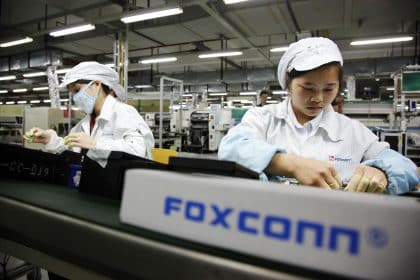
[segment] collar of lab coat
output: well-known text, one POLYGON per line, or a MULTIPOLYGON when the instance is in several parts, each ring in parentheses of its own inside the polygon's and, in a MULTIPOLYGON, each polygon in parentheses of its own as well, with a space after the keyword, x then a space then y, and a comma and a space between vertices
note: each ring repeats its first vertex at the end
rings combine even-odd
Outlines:
POLYGON ((97 118, 97 122, 98 120, 102 120, 109 121, 110 120, 113 112, 113 108, 117 101, 113 96, 109 95, 107 95, 103 104, 100 115, 97 118))
POLYGON ((112 115, 113 109, 114 106, 117 101, 113 96, 109 95, 106 98, 102 107, 100 115, 96 118, 96 123, 95 127, 91 132, 90 134, 89 134, 90 130, 90 115, 86 115, 81 121, 81 125, 83 129, 83 130, 86 134, 90 135, 95 135, 97 129, 97 125, 99 120, 108 121, 110 120, 112 115))
MULTIPOLYGON (((328 105, 324 110, 320 119, 318 129, 323 129, 328 136, 332 141, 339 141, 344 140, 343 132, 342 134, 340 130, 345 128, 340 127, 340 122, 338 114, 333 109, 331 105, 328 105)), ((264 108, 270 109, 274 109, 274 116, 287 122, 288 110, 288 103, 290 98, 285 99, 282 103, 271 106, 265 106, 264 108)))

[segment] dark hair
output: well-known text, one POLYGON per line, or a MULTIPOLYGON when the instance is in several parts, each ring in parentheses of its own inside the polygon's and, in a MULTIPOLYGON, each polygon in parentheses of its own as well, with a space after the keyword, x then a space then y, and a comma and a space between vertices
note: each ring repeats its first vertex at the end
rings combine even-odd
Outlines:
POLYGON ((260 97, 264 94, 270 95, 270 91, 268 90, 263 89, 263 91, 262 89, 259 95, 260 97))
MULTIPOLYGON (((102 88, 106 95, 107 95, 114 91, 109 87, 106 85, 102 83, 101 84, 102 88)), ((78 83, 87 84, 91 82, 91 80, 87 80, 81 79, 76 81, 73 83, 78 83)))
POLYGON ((299 77, 309 72, 320 69, 321 68, 326 67, 331 65, 335 65, 339 66, 339 78, 338 76, 339 82, 339 87, 338 92, 340 92, 343 90, 344 86, 343 75, 343 71, 342 67, 339 62, 331 62, 326 64, 325 64, 313 69, 305 71, 298 71, 294 69, 289 73, 287 73, 287 87, 289 87, 289 83, 290 83, 292 79, 299 77))

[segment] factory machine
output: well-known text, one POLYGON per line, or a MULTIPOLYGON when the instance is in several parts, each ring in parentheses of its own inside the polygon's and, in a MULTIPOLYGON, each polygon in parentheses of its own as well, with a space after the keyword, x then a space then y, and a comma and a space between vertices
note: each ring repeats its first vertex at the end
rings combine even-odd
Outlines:
MULTIPOLYGON (((144 119, 146 123, 152 131, 153 135, 155 139, 159 139, 159 132, 160 114, 158 113, 145 113, 144 118, 144 119)), ((171 115, 168 113, 163 113, 163 125, 162 129, 163 143, 163 147, 165 148, 173 142, 173 141, 170 129, 171 115)))
POLYGON ((189 150, 196 152, 210 152, 217 151, 220 142, 223 137, 232 126, 232 113, 230 109, 219 109, 217 110, 198 110, 191 113, 191 124, 189 133, 188 146, 189 150))

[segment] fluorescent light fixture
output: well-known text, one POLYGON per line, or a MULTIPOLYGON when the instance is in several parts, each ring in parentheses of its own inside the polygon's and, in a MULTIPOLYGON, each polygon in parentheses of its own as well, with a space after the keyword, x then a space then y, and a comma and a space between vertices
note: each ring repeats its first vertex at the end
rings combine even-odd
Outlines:
POLYGON ((69 101, 68 97, 67 99, 60 99, 60 102, 68 102, 69 101))
POLYGON ((133 87, 137 88, 141 88, 139 89, 146 88, 150 88, 153 86, 151 85, 136 85, 133 87))
POLYGON ((224 3, 227 5, 231 4, 235 4, 237 3, 249 1, 250 0, 224 0, 224 3))
POLYGON ((182 97, 192 97, 192 94, 183 94, 182 97))
POLYGON ((282 46, 284 47, 278 47, 270 49, 270 52, 283 52, 288 51, 286 50, 290 47, 286 46, 282 46))
POLYGON ((16 102, 19 104, 25 104, 28 102, 25 100, 21 100, 16 102))
POLYGON ((353 41, 349 44, 355 46, 364 45, 381 44, 388 43, 392 43, 408 41, 414 40, 412 36, 402 36, 404 37, 400 37, 380 38, 375 39, 361 40, 353 41))
POLYGON ((257 92, 253 91, 248 91, 250 92, 240 92, 239 95, 244 96, 248 96, 257 95, 257 92))
POLYGON ((221 57, 236 56, 241 55, 244 53, 240 51, 221 51, 217 52, 205 53, 198 55, 199 58, 214 58, 221 57))
POLYGON ((51 100, 50 99, 47 99, 43 100, 43 103, 51 103, 51 100))
POLYGON ((227 96, 227 93, 209 93, 209 96, 227 96))
POLYGON ((160 58, 152 58, 141 60, 141 64, 150 64, 155 63, 170 62, 177 61, 177 58, 175 57, 164 57, 160 58))
POLYGON ((33 73, 29 73, 23 74, 23 77, 27 78, 36 77, 42 76, 46 76, 46 72, 31 72, 33 73))
POLYGON ((69 35, 71 34, 83 32, 93 30, 95 29, 95 26, 91 24, 80 24, 82 25, 71 26, 59 29, 55 31, 50 32, 49 35, 53 37, 57 37, 69 35))
POLYGON ((15 101, 7 101, 8 102, 4 103, 8 105, 15 104, 15 101))
POLYGON ((280 91, 272 91, 272 94, 275 95, 287 95, 288 93, 289 92, 282 90, 278 90, 280 91))
POLYGON ((8 90, 0 90, 0 94, 3 94, 8 92, 8 90))
POLYGON ((386 90, 389 91, 394 91, 394 87, 387 87, 386 90))
POLYGON ((121 19, 125 24, 129 23, 141 21, 169 16, 175 15, 183 13, 183 9, 179 7, 175 7, 171 6, 173 7, 168 7, 152 9, 145 9, 138 11, 131 12, 124 15, 121 19))
POLYGON ((3 105, 3 102, 0 102, 0 105, 3 105))
POLYGON ((29 37, 25 37, 25 38, 15 40, 6 42, 0 44, 0 47, 4 48, 13 46, 22 44, 29 43, 33 41, 33 38, 29 37))
POLYGON ((34 91, 45 91, 49 89, 49 87, 37 87, 32 89, 34 91))
POLYGON ((18 93, 27 92, 27 89, 26 88, 22 88, 20 89, 15 89, 11 90, 14 92, 12 93, 18 93))
POLYGON ((14 75, 11 75, 7 76, 0 76, 0 81, 8 80, 12 80, 16 79, 16 76, 14 75))
POLYGON ((37 104, 41 102, 40 100, 31 100, 30 103, 35 104, 37 104))
POLYGON ((62 69, 56 70, 56 73, 59 74, 64 74, 71 70, 71 68, 66 68, 68 69, 62 69))

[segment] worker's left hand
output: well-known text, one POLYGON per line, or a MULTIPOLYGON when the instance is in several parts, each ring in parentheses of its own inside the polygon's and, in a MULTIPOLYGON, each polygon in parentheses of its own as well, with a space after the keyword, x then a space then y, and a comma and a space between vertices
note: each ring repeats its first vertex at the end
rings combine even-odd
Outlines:
POLYGON ((388 183, 387 178, 384 172, 379 169, 373 167, 361 165, 357 168, 348 185, 344 190, 351 192, 361 192, 380 193, 384 192, 388 183))
POLYGON ((64 145, 66 145, 70 147, 78 147, 88 149, 94 149, 96 146, 96 141, 92 138, 86 134, 82 132, 77 132, 79 133, 71 133, 67 136, 64 139, 64 145))

